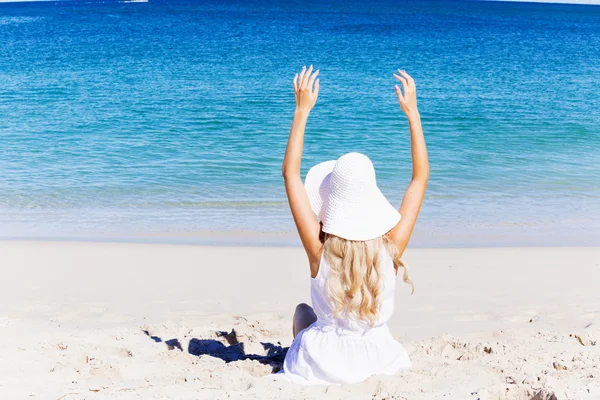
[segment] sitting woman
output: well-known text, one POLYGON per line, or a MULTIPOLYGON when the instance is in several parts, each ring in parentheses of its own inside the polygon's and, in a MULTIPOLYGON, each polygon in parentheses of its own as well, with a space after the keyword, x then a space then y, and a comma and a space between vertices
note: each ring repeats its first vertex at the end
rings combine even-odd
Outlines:
POLYGON ((283 164, 283 175, 290 208, 310 265, 312 307, 301 303, 296 309, 293 324, 294 340, 286 356, 283 373, 293 381, 302 384, 335 384, 360 382, 374 374, 393 374, 410 367, 410 360, 404 347, 392 337, 386 324, 393 312, 396 274, 401 267, 404 282, 412 285, 401 257, 409 242, 424 196, 429 174, 428 158, 418 110, 414 80, 403 70, 394 75, 402 86, 394 86, 400 106, 408 119, 410 130, 413 172, 411 181, 398 212, 386 199, 377 186, 374 166, 367 156, 357 153, 345 154, 338 159, 319 164, 310 169, 303 184, 300 173, 305 128, 309 114, 317 100, 319 89, 318 71, 313 72, 312 67, 303 69, 293 82, 296 101, 296 108, 283 164))

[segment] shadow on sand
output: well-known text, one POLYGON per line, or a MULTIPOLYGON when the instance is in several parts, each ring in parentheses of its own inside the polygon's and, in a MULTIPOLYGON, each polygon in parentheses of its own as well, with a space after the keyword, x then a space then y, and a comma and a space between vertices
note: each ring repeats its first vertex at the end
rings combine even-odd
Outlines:
MULTIPOLYGON (((201 356, 206 355, 218 358, 228 363, 237 361, 248 360, 254 360, 258 361, 262 364, 271 366, 273 374, 279 372, 283 367, 283 363, 288 349, 281 346, 266 342, 260 342, 266 353, 265 355, 253 354, 246 354, 244 347, 244 343, 238 340, 236 332, 233 328, 231 332, 221 331, 217 332, 218 336, 224 338, 228 345, 213 339, 200 339, 194 338, 190 339, 187 349, 187 353, 197 356, 201 356)), ((159 337, 151 335, 146 329, 142 331, 152 340, 159 343, 162 342, 166 344, 169 350, 178 349, 181 351, 185 351, 180 342, 177 338, 164 341, 159 337)))

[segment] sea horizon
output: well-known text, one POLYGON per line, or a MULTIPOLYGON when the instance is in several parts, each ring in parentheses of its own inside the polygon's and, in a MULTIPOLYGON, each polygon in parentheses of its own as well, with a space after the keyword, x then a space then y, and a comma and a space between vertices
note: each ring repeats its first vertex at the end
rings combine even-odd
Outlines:
POLYGON ((320 4, 217 1, 160 1, 144 3, 67 1, 0 3, 0 239, 90 240, 204 244, 299 245, 281 180, 281 164, 294 108, 291 80, 302 65, 314 64, 321 72, 321 96, 308 121, 302 175, 313 165, 355 150, 369 156, 375 165, 379 185, 392 204, 399 206, 411 173, 408 126, 395 100, 392 72, 401 67, 415 76, 431 167, 430 183, 411 245, 421 247, 600 246, 600 8, 515 2, 377 1, 366 7, 359 2, 320 4))

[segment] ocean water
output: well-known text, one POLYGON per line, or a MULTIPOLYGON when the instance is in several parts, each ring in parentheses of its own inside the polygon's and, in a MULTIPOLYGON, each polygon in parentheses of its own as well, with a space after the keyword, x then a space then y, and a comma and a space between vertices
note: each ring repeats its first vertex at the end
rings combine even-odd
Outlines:
POLYGON ((308 123, 302 173, 315 164, 355 150, 371 156, 377 170, 379 184, 392 203, 399 205, 411 171, 408 127, 395 98, 392 74, 399 67, 415 76, 431 167, 430 185, 414 236, 415 246, 600 245, 600 6, 433 0, 338 1, 323 5, 297 1, 151 1, 147 2, 75 1, 0 4, 0 238, 100 238, 151 241, 280 243, 298 244, 285 196, 280 170, 294 107, 291 77, 304 65, 313 64, 321 70, 321 95, 308 123))

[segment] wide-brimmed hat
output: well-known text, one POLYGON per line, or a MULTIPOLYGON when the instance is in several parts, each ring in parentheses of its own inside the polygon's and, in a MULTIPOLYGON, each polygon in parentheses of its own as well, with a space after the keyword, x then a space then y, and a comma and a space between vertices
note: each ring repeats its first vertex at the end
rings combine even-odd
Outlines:
POLYGON ((317 164, 309 170, 305 180, 305 184, 311 208, 321 221, 323 232, 338 236, 347 240, 362 241, 374 239, 383 235, 391 230, 399 221, 401 217, 398 211, 391 205, 377 186, 375 171, 371 160, 365 155, 358 153, 348 153, 338 159, 317 164))

